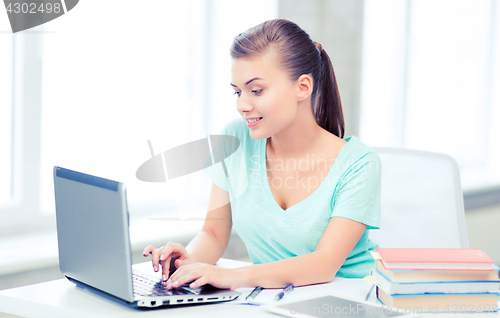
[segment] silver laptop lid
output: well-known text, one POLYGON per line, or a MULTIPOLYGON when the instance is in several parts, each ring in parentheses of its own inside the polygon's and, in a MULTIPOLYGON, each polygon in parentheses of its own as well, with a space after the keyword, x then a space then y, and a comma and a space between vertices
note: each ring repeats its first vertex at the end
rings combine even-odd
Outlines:
POLYGON ((130 302, 134 301, 132 277, 132 264, 129 231, 129 218, 127 208, 125 185, 119 182, 113 181, 55 166, 53 171, 55 191, 56 214, 60 269, 64 275, 130 302))

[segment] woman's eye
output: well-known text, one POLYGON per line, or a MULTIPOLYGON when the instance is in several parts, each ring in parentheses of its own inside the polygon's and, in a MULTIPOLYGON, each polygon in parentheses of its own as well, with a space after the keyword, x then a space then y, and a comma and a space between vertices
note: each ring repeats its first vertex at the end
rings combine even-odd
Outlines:
POLYGON ((261 93, 262 91, 262 89, 258 90, 252 90, 252 94, 253 93, 257 95, 261 93))
POLYGON ((241 94, 241 92, 234 92, 234 95, 240 96, 241 94))

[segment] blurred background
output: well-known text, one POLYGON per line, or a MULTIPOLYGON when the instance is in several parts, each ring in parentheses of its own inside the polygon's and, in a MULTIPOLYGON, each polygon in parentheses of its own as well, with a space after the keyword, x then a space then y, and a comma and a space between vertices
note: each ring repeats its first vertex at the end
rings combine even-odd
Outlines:
MULTIPOLYGON (((205 214, 211 180, 202 172, 160 184, 140 182, 135 176, 136 169, 151 156, 147 140, 151 140, 155 153, 219 132, 225 123, 238 116, 230 80, 229 47, 234 36, 268 19, 285 18, 294 21, 326 49, 334 65, 346 118, 346 136, 354 135, 370 146, 401 147, 446 153, 455 158, 460 167, 470 248, 480 248, 500 265, 500 252, 494 244, 499 241, 500 207, 500 117, 500 8, 497 0, 308 0, 275 0, 231 1, 227 0, 139 1, 120 0, 82 1, 69 13, 44 25, 12 34, 6 13, 0 13, 0 290, 62 277, 58 268, 52 167, 56 165, 127 183, 134 263, 145 261, 139 253, 147 244, 160 245, 172 240, 186 244, 201 229, 202 221, 162 221, 161 218, 205 214)), ((234 233, 225 257, 248 260, 245 247, 234 233)))

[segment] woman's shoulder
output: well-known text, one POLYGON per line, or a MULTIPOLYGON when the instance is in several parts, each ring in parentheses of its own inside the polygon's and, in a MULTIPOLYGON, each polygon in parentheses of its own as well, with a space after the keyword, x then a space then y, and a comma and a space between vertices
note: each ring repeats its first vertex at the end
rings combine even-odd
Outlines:
POLYGON ((346 153, 347 159, 353 163, 364 163, 369 162, 374 163, 378 165, 380 164, 380 158, 375 149, 368 145, 362 142, 358 137, 354 136, 350 136, 343 139, 348 143, 344 146, 348 146, 346 153))

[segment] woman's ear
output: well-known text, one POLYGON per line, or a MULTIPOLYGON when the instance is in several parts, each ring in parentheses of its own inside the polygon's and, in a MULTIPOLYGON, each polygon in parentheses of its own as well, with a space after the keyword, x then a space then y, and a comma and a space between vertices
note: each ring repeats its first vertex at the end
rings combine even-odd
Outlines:
POLYGON ((309 97, 312 93, 313 87, 313 83, 312 76, 309 74, 303 74, 298 78, 297 83, 298 92, 297 97, 299 102, 300 101, 304 100, 309 97))

